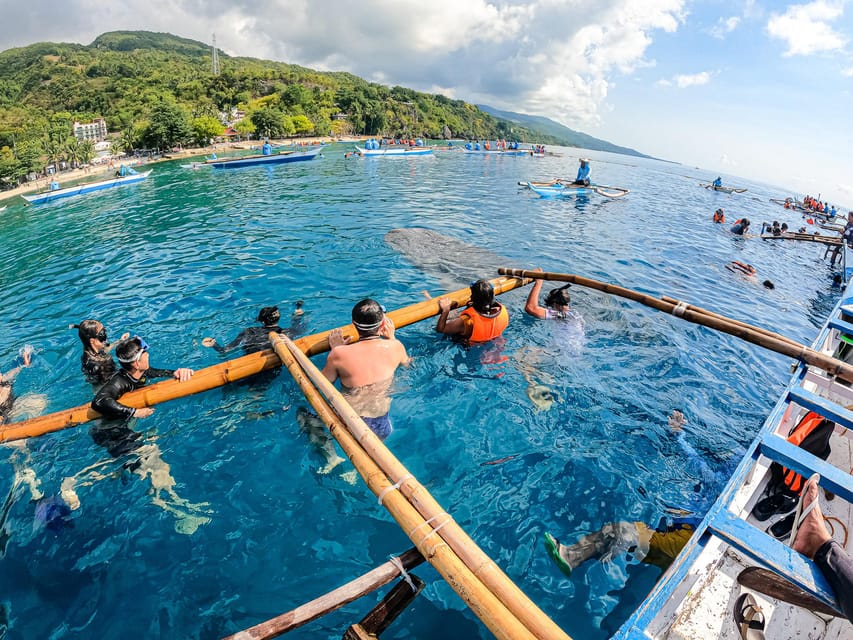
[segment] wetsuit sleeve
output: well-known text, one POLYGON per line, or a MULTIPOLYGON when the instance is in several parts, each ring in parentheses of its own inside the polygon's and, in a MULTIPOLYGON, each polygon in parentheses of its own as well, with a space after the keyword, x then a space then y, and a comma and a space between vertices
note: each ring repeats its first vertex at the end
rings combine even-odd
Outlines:
POLYGON ((145 373, 145 377, 150 379, 153 378, 169 378, 174 377, 175 370, 149 368, 145 373))
POLYGON ((237 337, 228 344, 224 346, 214 345, 214 347, 218 352, 223 353, 231 350, 235 348, 244 342, 246 338, 246 330, 242 330, 237 336, 237 337))
POLYGON ((91 404, 92 408, 108 418, 129 418, 134 415, 135 409, 126 405, 120 403, 117 399, 123 395, 128 390, 122 382, 121 377, 117 374, 110 379, 98 392, 91 404))

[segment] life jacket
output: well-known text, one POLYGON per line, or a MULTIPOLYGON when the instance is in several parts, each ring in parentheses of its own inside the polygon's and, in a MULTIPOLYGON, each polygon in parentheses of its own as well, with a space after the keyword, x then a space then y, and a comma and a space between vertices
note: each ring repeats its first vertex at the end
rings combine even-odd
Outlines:
POLYGON ((713 218, 713 222, 718 223, 725 223, 725 217, 724 213, 720 212, 715 212, 713 218))
POLYGON ((500 336, 508 325, 509 319, 508 311, 505 306, 499 304, 500 310, 495 316, 491 317, 483 316, 472 307, 466 308, 461 315, 467 317, 472 324, 472 331, 468 339, 471 343, 478 342, 485 342, 500 336))
MULTIPOLYGON (((814 412, 809 412, 796 424, 789 434, 787 441, 803 449, 824 460, 828 458, 830 452, 829 439, 834 430, 835 423, 814 412)), ((791 493, 799 494, 803 488, 804 480, 801 475, 774 462, 771 466, 771 483, 775 483, 791 493)))

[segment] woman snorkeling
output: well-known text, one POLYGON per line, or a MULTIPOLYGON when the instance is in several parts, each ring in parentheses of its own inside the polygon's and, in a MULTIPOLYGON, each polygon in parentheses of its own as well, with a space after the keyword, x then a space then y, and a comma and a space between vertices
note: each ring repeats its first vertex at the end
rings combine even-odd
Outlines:
MULTIPOLYGON (((81 368, 88 382, 99 385, 108 381, 117 370, 116 366, 109 352, 114 347, 107 340, 107 333, 103 323, 93 319, 88 319, 68 327, 78 329, 78 335, 83 346, 83 353, 81 357, 81 368)), ((125 333, 120 340, 126 340, 131 334, 125 333)))
MULTIPOLYGON (((572 285, 568 284, 561 287, 553 289, 546 296, 544 302, 544 307, 539 305, 538 301, 542 286, 543 280, 536 279, 528 296, 524 309, 527 314, 540 319, 568 319, 570 312, 570 297, 567 290, 572 285)), ((541 267, 534 270, 542 272, 541 267)))

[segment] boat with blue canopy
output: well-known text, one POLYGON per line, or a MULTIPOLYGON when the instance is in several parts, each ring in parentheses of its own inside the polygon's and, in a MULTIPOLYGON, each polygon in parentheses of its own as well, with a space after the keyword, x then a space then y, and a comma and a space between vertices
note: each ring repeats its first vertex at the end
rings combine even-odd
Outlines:
POLYGON ((271 165, 314 160, 321 152, 320 146, 302 151, 286 151, 274 154, 262 155, 264 154, 227 158, 215 158, 209 159, 202 163, 194 163, 193 167, 209 166, 215 169, 226 169, 248 167, 260 165, 271 165))

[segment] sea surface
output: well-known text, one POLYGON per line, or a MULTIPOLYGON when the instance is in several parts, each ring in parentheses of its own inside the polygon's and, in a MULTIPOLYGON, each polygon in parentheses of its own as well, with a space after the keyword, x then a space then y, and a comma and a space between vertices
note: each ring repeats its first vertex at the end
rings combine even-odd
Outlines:
MULTIPOLYGON (((657 296, 667 295, 810 343, 838 295, 821 245, 736 237, 710 219, 722 206, 729 221, 748 216, 757 234, 762 221, 807 224, 768 199, 802 194, 726 175, 723 183, 750 189, 746 194, 725 195, 698 187, 717 176, 685 165, 558 147, 546 158, 475 156, 447 152, 419 158, 344 159, 348 146, 331 145, 318 161, 218 172, 160 163, 142 184, 25 208, 19 199, 0 215, 0 371, 12 369, 22 344, 35 346, 34 362, 14 382, 17 396, 47 399, 46 413, 88 403, 93 393, 80 372, 80 342, 68 325, 90 317, 104 321, 112 340, 126 331, 143 336, 151 346, 151 366, 204 368, 225 358, 200 344, 205 335, 224 343, 253 322, 261 306, 279 304, 285 326, 296 300, 304 300, 306 334, 346 324, 354 302, 372 296, 392 310, 469 284, 471 267, 491 278, 502 265, 578 274, 657 296), (594 182, 631 189, 625 198, 539 199, 516 182, 575 175, 580 154, 590 156, 594 182), (480 249, 437 256, 448 268, 423 270, 384 241, 389 230, 427 228, 480 249), (724 266, 734 259, 757 267, 757 279, 733 273, 724 266), (494 264, 483 264, 483 249, 495 254, 494 264)), ((616 520, 658 523, 673 506, 700 511, 712 502, 789 378, 790 359, 617 297, 575 286, 570 290, 577 319, 569 323, 538 321, 522 313, 528 288, 501 296, 512 316, 498 360, 484 348, 467 349, 435 333, 433 319, 397 331, 415 362, 396 379, 388 447, 507 574, 573 638, 608 638, 649 591, 661 570, 617 555, 606 562, 589 561, 567 578, 547 556, 542 541, 547 530, 566 543, 616 520), (704 464, 691 463, 666 422, 674 409, 684 412, 686 439, 704 464), (549 410, 538 410, 526 393, 533 384, 548 386, 556 400, 549 410)), ((0 448, 0 500, 7 496, 0 542, 0 639, 46 638, 219 638, 278 615, 345 583, 413 546, 346 462, 327 475, 317 473, 324 461, 296 424, 296 414, 307 403, 286 371, 249 383, 235 384, 157 406, 154 416, 135 422, 158 486, 172 489, 155 492, 129 457, 115 459, 93 441, 88 424, 0 448), (27 477, 49 498, 72 486, 80 506, 48 528, 50 503, 33 501, 27 477)), ((414 569, 428 586, 382 638, 487 638, 492 636, 431 567, 414 569)), ((382 597, 386 587, 290 634, 295 638, 338 638, 382 597)))

